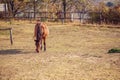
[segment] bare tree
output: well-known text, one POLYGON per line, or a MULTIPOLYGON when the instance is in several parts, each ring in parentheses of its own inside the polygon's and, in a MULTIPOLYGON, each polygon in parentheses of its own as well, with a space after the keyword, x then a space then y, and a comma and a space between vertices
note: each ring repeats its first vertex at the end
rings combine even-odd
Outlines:
POLYGON ((17 13, 20 12, 24 11, 25 9, 26 4, 27 0, 2 0, 3 2, 7 4, 8 8, 9 17, 10 16, 14 18, 17 13))

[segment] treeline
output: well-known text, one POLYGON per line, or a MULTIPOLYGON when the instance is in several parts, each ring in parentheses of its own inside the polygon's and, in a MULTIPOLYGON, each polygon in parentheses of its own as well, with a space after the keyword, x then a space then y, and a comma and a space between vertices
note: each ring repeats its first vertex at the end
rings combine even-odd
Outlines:
POLYGON ((80 18, 81 18, 81 22, 82 20, 83 19, 85 15, 83 15, 85 12, 88 12, 89 16, 89 22, 94 23, 102 23, 111 24, 109 23, 115 24, 119 24, 120 22, 120 1, 118 0, 112 0, 114 4, 109 4, 109 7, 104 1, 104 0, 100 3, 95 2, 95 0, 0 0, 0 4, 1 3, 7 4, 7 8, 6 11, 2 12, 0 12, 0 18, 14 18, 22 16, 24 18, 26 18, 27 15, 27 18, 34 18, 34 19, 40 16, 43 17, 45 16, 42 16, 44 14, 46 17, 47 13, 51 12, 51 14, 47 16, 49 17, 49 16, 53 18, 59 18, 59 16, 54 13, 62 12, 63 13, 62 17, 63 19, 67 19, 68 15, 71 17, 72 17, 70 12, 75 12, 75 16, 81 12, 82 13, 80 18), (30 15, 32 16, 34 17, 30 17, 30 15), (82 14, 83 16, 82 18, 82 14), (43 11, 43 14, 42 13, 43 11))
POLYGON ((91 19, 92 17, 92 22, 99 23, 112 24, 120 24, 120 4, 114 5, 116 6, 109 7, 104 4, 99 5, 99 8, 96 8, 93 10, 92 11, 90 14, 91 19))

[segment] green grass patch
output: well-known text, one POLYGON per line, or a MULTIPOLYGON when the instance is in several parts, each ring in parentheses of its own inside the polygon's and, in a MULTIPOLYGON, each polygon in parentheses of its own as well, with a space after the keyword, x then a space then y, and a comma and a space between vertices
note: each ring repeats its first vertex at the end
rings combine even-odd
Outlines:
POLYGON ((120 48, 114 48, 112 49, 111 49, 107 52, 110 53, 120 53, 120 48))

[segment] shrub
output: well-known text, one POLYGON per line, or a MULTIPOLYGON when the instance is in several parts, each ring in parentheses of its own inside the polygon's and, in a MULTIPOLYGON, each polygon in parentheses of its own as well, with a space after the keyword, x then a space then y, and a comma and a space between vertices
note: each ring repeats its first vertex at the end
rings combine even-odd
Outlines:
POLYGON ((111 49, 107 52, 110 53, 120 53, 120 49, 116 48, 112 48, 114 49, 111 49))

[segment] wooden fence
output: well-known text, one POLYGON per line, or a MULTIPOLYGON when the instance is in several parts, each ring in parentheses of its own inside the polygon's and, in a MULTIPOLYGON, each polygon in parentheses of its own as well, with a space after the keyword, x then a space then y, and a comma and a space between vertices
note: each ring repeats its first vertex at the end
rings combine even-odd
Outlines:
POLYGON ((0 31, 3 31, 7 30, 11 33, 9 33, 10 35, 10 39, 11 45, 13 45, 13 41, 12 32, 12 28, 0 28, 0 31))

